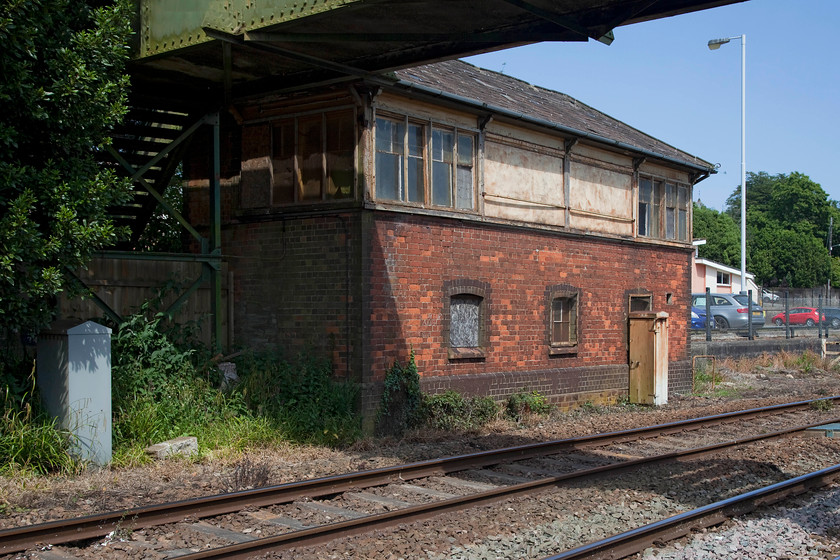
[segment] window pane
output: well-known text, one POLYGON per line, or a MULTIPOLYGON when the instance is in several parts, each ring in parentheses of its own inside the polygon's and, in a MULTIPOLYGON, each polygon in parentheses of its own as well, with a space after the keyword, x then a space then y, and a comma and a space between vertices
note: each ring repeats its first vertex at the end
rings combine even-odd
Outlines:
POLYGON ((630 311, 651 311, 651 296, 630 296, 630 311))
POLYGON ((438 130, 434 130, 432 134, 432 150, 433 154, 432 171, 432 204, 439 206, 452 206, 452 170, 454 133, 438 130))
POLYGON ((660 213, 661 202, 663 198, 663 184, 659 181, 655 181, 652 196, 652 204, 649 224, 650 236, 655 237, 660 237, 660 221, 661 211, 660 213))
POLYGON ((688 213, 688 187, 681 185, 678 188, 678 199, 677 203, 678 207, 678 239, 685 241, 688 239, 688 223, 687 219, 688 213))
POLYGON ((294 155, 295 151, 294 142, 294 133, 295 125, 294 120, 290 119, 273 128, 273 146, 272 169, 273 176, 272 193, 272 204, 281 204, 294 202, 294 155))
POLYGON ((466 294, 451 296, 450 303, 450 345, 455 348, 474 348, 479 346, 480 314, 482 297, 466 294))
POLYGON ((552 299, 552 338, 551 342, 555 344, 577 343, 576 334, 577 329, 576 322, 577 317, 576 304, 577 298, 574 296, 565 296, 552 299))
POLYGON ((676 185, 669 183, 665 184, 665 203, 666 207, 665 212, 665 228, 666 226, 665 237, 668 239, 674 239, 676 236, 676 185))
POLYGON ((652 184, 649 179, 640 178, 639 183, 639 201, 638 218, 637 233, 641 236, 646 236, 650 235, 649 227, 650 221, 652 184))
POLYGON ((376 121, 376 195, 378 199, 400 200, 400 187, 402 183, 403 171, 403 140, 405 132, 405 124, 379 118, 376 121))
POLYGON ((408 124, 408 150, 407 173, 406 196, 407 201, 422 203, 425 201, 425 169, 423 157, 425 140, 424 141, 423 125, 408 124))
POLYGON ((318 115, 313 117, 299 118, 298 123, 299 185, 301 200, 321 200, 321 190, 323 163, 322 149, 322 116, 318 115))
POLYGON ((341 198, 353 196, 354 166, 355 125, 352 111, 346 112, 334 112, 326 114, 326 156, 327 194, 328 198, 341 198))
POLYGON ((456 192, 456 208, 472 209, 474 206, 473 198, 474 194, 474 176, 473 172, 474 160, 473 137, 459 134, 458 139, 458 158, 456 192))

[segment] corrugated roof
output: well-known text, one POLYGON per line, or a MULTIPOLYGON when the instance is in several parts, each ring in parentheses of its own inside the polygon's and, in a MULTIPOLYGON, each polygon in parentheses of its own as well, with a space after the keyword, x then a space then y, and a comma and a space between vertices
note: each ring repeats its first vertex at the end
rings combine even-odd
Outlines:
POLYGON ((460 60, 454 60, 398 70, 395 74, 405 87, 410 84, 442 92, 486 107, 489 112, 496 108, 531 119, 538 125, 540 121, 555 125, 560 128, 571 129, 570 134, 576 131, 595 140, 601 139, 608 143, 618 142, 624 147, 654 156, 659 155, 665 159, 684 163, 694 168, 713 169, 713 164, 676 148, 589 106, 563 93, 540 87, 500 73, 478 67, 460 60))

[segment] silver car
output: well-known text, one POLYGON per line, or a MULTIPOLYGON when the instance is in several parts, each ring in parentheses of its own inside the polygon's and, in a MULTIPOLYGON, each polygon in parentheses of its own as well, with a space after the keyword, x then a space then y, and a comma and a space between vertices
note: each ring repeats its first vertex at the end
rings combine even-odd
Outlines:
MULTIPOLYGON (((748 329, 749 311, 748 307, 749 303, 747 295, 724 293, 711 293, 710 313, 713 318, 715 326, 720 330, 733 329, 748 329)), ((753 301, 752 312, 752 324, 754 329, 765 326, 765 314, 762 307, 753 301)), ((692 294, 692 305, 705 310, 706 304, 706 293, 701 293, 692 294)))

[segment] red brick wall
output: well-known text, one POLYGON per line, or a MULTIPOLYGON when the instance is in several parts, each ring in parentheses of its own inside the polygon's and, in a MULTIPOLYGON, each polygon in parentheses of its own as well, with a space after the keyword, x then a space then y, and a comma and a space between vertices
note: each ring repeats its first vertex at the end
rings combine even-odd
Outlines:
POLYGON ((361 286, 359 280, 360 257, 359 212, 335 215, 291 218, 274 217, 271 221, 233 224, 223 227, 223 251, 234 274, 234 331, 236 343, 251 348, 279 347, 291 357, 302 351, 330 357, 337 377, 357 376, 361 368, 360 321, 361 286))
MULTIPOLYGON (((687 324, 690 288, 690 250, 612 240, 571 236, 455 220, 379 212, 371 222, 364 264, 368 279, 365 336, 368 345, 370 381, 381 381, 388 366, 396 359, 405 360, 412 349, 426 387, 440 390, 470 385, 487 387, 482 393, 500 397, 518 390, 547 388, 556 394, 566 392, 627 391, 627 318, 629 293, 651 293, 654 311, 667 311, 675 320, 669 321, 670 363, 688 360, 687 324), (444 285, 461 279, 489 285, 489 349, 484 359, 449 360, 445 335, 444 285), (577 354, 549 357, 546 289, 559 283, 580 288, 579 341, 577 354), (443 377, 436 386, 429 378, 443 377)), ((671 379, 672 388, 685 385, 682 379, 671 379)), ((685 377, 686 368, 676 367, 674 373, 685 377)))

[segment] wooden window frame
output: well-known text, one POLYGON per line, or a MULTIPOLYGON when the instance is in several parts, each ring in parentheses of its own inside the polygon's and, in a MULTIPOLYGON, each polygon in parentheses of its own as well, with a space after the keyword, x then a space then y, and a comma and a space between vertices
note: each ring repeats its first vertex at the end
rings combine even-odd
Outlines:
MULTIPOLYGON (((355 107, 336 107, 328 109, 285 116, 272 122, 270 130, 270 149, 272 169, 281 158, 277 156, 278 149, 277 135, 284 125, 291 125, 292 145, 292 200, 275 201, 275 192, 287 187, 277 185, 273 176, 271 183, 271 197, 269 201, 269 207, 280 207, 298 205, 315 204, 355 199, 357 190, 357 172, 358 128, 355 107), (332 195, 328 192, 330 178, 328 121, 331 117, 343 113, 352 124, 352 162, 350 192, 341 196, 332 195), (320 116, 319 139, 320 146, 317 152, 320 156, 320 168, 319 193, 317 198, 304 198, 303 183, 298 180, 302 172, 301 157, 300 124, 301 120, 313 120, 320 116)), ((341 192, 341 187, 337 187, 336 193, 341 192)))
POLYGON ((379 165, 379 153, 385 153, 378 150, 376 137, 379 119, 401 124, 404 128, 401 159, 402 172, 396 190, 397 198, 383 198, 377 193, 382 191, 377 183, 382 179, 374 173, 374 198, 379 203, 393 203, 439 210, 474 213, 478 212, 477 192, 479 161, 479 132, 466 128, 446 125, 430 120, 415 119, 407 115, 400 115, 384 111, 378 111, 373 121, 372 132, 372 140, 375 170, 379 165), (409 152, 409 126, 422 126, 423 148, 422 153, 424 174, 423 201, 408 200, 407 186, 408 163, 411 156, 409 152), (439 163, 447 163, 445 159, 435 160, 437 138, 445 134, 452 134, 452 148, 450 158, 448 204, 435 203, 435 184, 436 178, 435 165, 439 163), (470 181, 470 197, 469 206, 460 205, 459 192, 459 171, 469 169, 470 181), (471 152, 468 164, 461 159, 462 140, 469 140, 471 152))
POLYGON ((547 312, 547 339, 550 356, 577 354, 581 338, 581 305, 580 290, 571 286, 559 285, 547 288, 546 308, 547 312), (557 341, 554 337, 554 326, 556 321, 555 312, 555 302, 562 299, 573 300, 574 309, 570 319, 570 332, 572 322, 574 326, 574 338, 567 341, 557 341))
POLYGON ((636 233, 638 237, 680 242, 688 242, 690 226, 690 205, 689 186, 683 183, 669 179, 664 179, 647 175, 640 175, 638 179, 638 203, 636 233))

